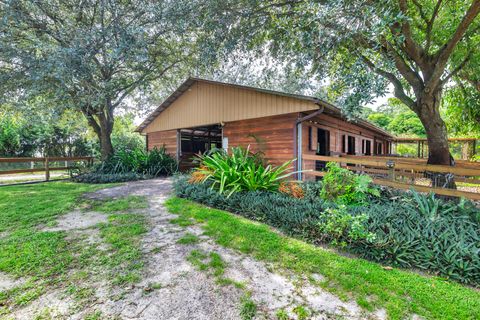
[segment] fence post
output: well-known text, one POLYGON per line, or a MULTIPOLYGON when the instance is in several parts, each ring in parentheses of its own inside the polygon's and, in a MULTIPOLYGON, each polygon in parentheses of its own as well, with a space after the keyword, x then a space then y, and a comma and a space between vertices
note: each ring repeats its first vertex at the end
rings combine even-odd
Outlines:
POLYGON ((45 177, 46 181, 49 181, 50 179, 49 162, 49 161, 48 157, 45 157, 45 177))
POLYGON ((388 178, 393 181, 394 179, 395 181, 395 162, 392 160, 388 160, 387 162, 386 160, 386 165, 389 170, 388 173, 388 178))

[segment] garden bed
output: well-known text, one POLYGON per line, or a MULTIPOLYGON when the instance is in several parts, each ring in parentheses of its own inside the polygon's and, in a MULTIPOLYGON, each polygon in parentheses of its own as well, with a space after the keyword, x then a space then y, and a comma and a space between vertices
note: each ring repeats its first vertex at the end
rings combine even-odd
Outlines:
POLYGON ((371 260, 394 266, 419 269, 447 278, 475 286, 480 286, 480 257, 479 252, 480 227, 478 210, 469 202, 454 203, 444 202, 431 196, 426 196, 408 192, 398 192, 383 188, 379 197, 372 196, 361 205, 349 206, 339 205, 322 199, 320 195, 322 188, 321 183, 308 183, 301 185, 304 193, 303 198, 299 199, 279 192, 259 191, 247 191, 234 193, 230 196, 217 192, 207 183, 191 183, 188 176, 181 176, 176 179, 175 188, 177 196, 187 198, 212 207, 236 213, 253 220, 264 222, 280 229, 287 234, 296 236, 316 244, 323 243, 332 244, 371 260))

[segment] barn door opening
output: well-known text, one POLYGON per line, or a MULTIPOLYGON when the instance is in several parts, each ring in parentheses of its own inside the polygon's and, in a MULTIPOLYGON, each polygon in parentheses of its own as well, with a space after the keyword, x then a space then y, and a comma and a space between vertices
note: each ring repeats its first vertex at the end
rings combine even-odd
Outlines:
POLYGON ((180 130, 180 151, 179 155, 180 167, 181 170, 186 170, 195 166, 193 162, 196 154, 203 154, 215 148, 222 148, 222 128, 219 124, 210 126, 198 127, 180 130))

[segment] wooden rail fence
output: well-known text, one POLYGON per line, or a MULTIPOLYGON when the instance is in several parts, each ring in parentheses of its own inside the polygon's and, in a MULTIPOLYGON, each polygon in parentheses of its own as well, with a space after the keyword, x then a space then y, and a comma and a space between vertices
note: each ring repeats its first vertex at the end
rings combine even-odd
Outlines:
POLYGON ((343 167, 348 169, 356 173, 367 174, 371 176, 375 184, 406 190, 413 189, 420 192, 432 192, 441 195, 457 197, 464 197, 473 200, 480 200, 480 180, 480 164, 462 161, 454 166, 433 165, 427 164, 425 159, 414 159, 393 157, 363 156, 342 156, 338 157, 313 155, 303 154, 302 159, 303 176, 304 174, 308 180, 308 176, 325 176, 325 171, 315 170, 319 167, 318 163, 323 164, 327 162, 337 162, 343 167), (457 189, 453 189, 434 187, 430 186, 431 180, 427 174, 450 174, 451 178, 457 183, 457 189))
POLYGON ((88 166, 92 166, 94 157, 86 157, 28 157, 6 158, 0 158, 0 163, 11 163, 9 164, 18 163, 31 163, 31 168, 27 169, 0 170, 0 175, 5 175, 23 173, 45 172, 45 181, 50 181, 50 171, 56 171, 79 169, 79 165, 69 165, 69 162, 84 162, 88 166), (57 166, 53 167, 49 164, 53 162, 63 162, 65 166, 57 166), (43 165, 39 167, 34 167, 34 163, 40 163, 43 165))

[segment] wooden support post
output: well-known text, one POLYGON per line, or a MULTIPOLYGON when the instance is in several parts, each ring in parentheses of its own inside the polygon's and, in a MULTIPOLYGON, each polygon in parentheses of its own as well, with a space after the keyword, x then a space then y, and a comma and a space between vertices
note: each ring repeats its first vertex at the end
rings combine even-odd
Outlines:
POLYGON ((48 157, 45 157, 45 163, 44 161, 45 171, 45 180, 48 181, 50 180, 49 162, 49 161, 48 157))
POLYGON ((417 141, 417 156, 419 159, 421 154, 420 153, 420 141, 417 141))

